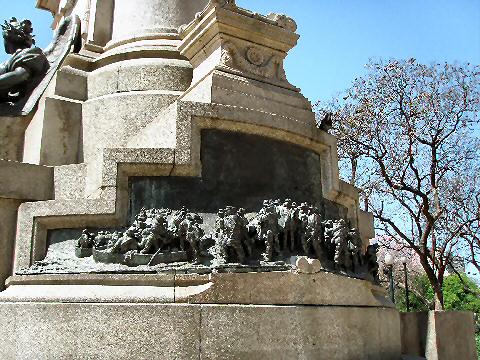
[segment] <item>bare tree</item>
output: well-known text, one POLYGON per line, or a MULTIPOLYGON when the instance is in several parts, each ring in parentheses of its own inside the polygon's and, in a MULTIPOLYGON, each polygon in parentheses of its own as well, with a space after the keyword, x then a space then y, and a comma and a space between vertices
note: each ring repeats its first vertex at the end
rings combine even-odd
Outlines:
POLYGON ((356 79, 344 98, 333 102, 328 108, 322 107, 320 111, 331 111, 335 120, 332 132, 339 138, 339 155, 350 178, 350 182, 361 189, 368 210, 373 211, 379 229, 386 235, 399 239, 416 252, 434 290, 436 309, 443 309, 443 295, 442 288, 445 271, 453 253, 468 244, 472 254, 471 262, 477 264, 480 189, 479 182, 479 163, 480 67, 469 65, 455 65, 445 64, 423 65, 411 59, 406 61, 371 62, 367 67, 367 75, 356 79))

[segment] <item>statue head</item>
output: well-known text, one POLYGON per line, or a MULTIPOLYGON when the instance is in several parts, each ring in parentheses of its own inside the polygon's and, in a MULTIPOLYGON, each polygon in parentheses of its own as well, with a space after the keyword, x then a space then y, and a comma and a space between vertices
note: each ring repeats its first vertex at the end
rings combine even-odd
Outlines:
POLYGON ((1 24, 5 50, 7 54, 14 54, 17 50, 22 49, 26 49, 31 47, 35 44, 35 40, 32 34, 33 30, 32 24, 30 20, 24 20, 20 22, 14 17, 9 21, 5 21, 3 26, 1 24))

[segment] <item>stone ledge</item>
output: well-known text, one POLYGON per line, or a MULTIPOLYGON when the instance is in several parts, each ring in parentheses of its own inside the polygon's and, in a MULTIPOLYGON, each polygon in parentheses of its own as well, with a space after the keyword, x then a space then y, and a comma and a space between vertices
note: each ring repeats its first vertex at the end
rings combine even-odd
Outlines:
POLYGON ((373 307, 394 308, 389 300, 384 289, 363 280, 355 279, 327 272, 312 274, 299 274, 291 272, 266 272, 264 273, 216 273, 204 275, 190 274, 91 274, 35 275, 12 276, 7 282, 8 288, 5 292, 0 294, 0 302, 77 302, 81 301, 98 302, 145 302, 168 303, 215 304, 300 305, 373 307))

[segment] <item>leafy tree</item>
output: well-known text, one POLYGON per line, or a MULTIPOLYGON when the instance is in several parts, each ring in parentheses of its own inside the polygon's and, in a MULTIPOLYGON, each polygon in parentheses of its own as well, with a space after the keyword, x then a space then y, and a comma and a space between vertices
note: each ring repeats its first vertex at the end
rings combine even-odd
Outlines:
POLYGON ((412 59, 406 61, 371 62, 367 67, 368 75, 356 79, 343 98, 335 101, 327 106, 318 105, 320 120, 328 112, 333 113, 334 123, 333 133, 339 139, 339 155, 343 173, 353 185, 361 188, 366 210, 373 212, 378 230, 412 249, 416 253, 435 295, 435 308, 444 309, 444 295, 442 290, 446 269, 454 253, 472 247, 470 262, 480 257, 479 246, 468 246, 478 243, 478 226, 480 222, 480 142, 478 137, 480 112, 480 66, 440 64, 424 65, 412 59))
MULTIPOLYGON (((461 278, 457 274, 452 274, 446 277, 443 285, 445 310, 460 311, 471 311, 480 315, 480 297, 478 296, 480 289, 473 280, 469 279, 465 274, 460 274, 461 278)), ((412 290, 409 294, 410 305, 411 311, 423 311, 430 310, 434 305, 434 292, 427 275, 420 275, 413 278, 411 284, 412 290), (432 305, 427 306, 428 302, 432 305)), ((396 300, 397 308, 401 311, 406 311, 405 295, 403 287, 397 287, 397 293, 396 300)))
POLYGON ((468 278, 464 273, 459 276, 453 274, 446 277, 444 283, 444 304, 446 310, 471 311, 477 314, 480 314, 480 290, 474 281, 468 278))

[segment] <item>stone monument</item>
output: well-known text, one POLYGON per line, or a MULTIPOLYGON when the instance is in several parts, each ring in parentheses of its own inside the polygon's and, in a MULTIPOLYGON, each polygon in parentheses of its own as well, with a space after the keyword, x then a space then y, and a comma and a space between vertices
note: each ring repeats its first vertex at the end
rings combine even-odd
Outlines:
POLYGON ((0 288, 0 359, 360 359, 401 359, 400 316, 378 283, 376 247, 368 242, 374 236, 372 215, 359 209, 358 190, 339 179, 336 140, 324 127, 318 127, 310 103, 286 77, 283 60, 298 40, 296 21, 282 14, 260 15, 241 8, 232 0, 38 0, 37 6, 53 13, 54 40, 46 50, 33 47, 32 23, 14 19, 4 25, 6 45, 12 32, 24 39, 14 47, 5 47, 13 56, 0 70, 0 288), (31 53, 35 58, 35 71, 26 65, 8 65, 31 53))

